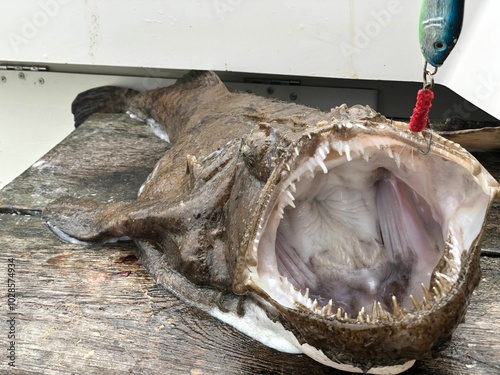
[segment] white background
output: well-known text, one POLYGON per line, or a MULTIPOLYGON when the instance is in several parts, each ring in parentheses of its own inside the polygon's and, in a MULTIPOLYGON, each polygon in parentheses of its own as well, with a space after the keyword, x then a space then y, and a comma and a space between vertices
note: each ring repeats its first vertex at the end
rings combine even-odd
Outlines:
MULTIPOLYGON (((402 81, 420 81, 423 62, 418 43, 418 20, 421 0, 207 0, 100 0, 1 0, 0 5, 0 65, 14 64, 48 66, 52 72, 69 72, 82 74, 67 74, 26 72, 24 80, 17 77, 18 72, 0 71, 7 81, 0 83, 0 187, 27 168, 73 129, 70 104, 76 93, 90 87, 111 84, 149 88, 165 81, 153 79, 155 75, 178 77, 177 70, 196 69, 314 77, 402 81), (145 78, 132 78, 140 67, 145 78), (42 76, 46 80, 43 85, 38 81, 42 76)), ((438 83, 445 85, 495 117, 500 118, 500 53, 497 28, 500 2, 493 0, 467 0, 462 34, 457 46, 436 77, 438 83)))

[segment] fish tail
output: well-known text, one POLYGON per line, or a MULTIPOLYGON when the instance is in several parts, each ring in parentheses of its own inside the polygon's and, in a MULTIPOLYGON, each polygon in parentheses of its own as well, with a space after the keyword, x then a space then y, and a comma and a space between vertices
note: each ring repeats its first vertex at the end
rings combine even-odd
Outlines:
POLYGON ((98 112, 105 113, 125 113, 129 102, 132 98, 138 94, 138 91, 131 89, 123 88, 115 86, 102 86, 85 91, 77 95, 77 96, 72 103, 72 112, 74 116, 74 123, 76 128, 81 124, 91 115, 98 112))

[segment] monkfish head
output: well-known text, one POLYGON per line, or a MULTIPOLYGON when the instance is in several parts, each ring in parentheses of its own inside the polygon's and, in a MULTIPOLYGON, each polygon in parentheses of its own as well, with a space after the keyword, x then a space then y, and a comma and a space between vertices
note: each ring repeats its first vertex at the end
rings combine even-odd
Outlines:
POLYGON ((429 153, 424 153, 431 133, 415 134, 408 132, 406 124, 390 121, 366 107, 340 107, 332 110, 331 121, 321 121, 314 126, 286 128, 264 123, 244 139, 240 152, 247 170, 243 180, 262 180, 264 185, 252 207, 241 205, 241 210, 247 210, 247 229, 242 239, 233 286, 235 293, 254 295, 271 318, 292 332, 301 351, 320 362, 346 371, 376 373, 400 373, 450 339, 452 332, 463 319, 469 299, 480 278, 479 255, 485 217, 499 185, 473 156, 458 145, 434 134, 429 153))

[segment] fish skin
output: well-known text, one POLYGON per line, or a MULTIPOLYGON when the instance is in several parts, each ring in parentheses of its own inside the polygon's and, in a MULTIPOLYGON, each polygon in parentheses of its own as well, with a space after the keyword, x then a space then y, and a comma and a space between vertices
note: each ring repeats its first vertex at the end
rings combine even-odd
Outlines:
MULTIPOLYGON (((375 324, 364 325, 352 320, 325 319, 303 307, 288 308, 274 300, 248 276, 249 270, 257 265, 251 249, 263 217, 268 217, 277 198, 276 191, 290 173, 287 167, 296 165, 312 155, 328 134, 334 134, 337 139, 349 142, 364 133, 374 137, 382 135, 391 141, 401 140, 419 156, 418 150, 425 147, 427 140, 407 132, 407 124, 389 121, 369 108, 340 106, 328 113, 291 103, 282 103, 247 94, 229 92, 214 73, 207 72, 192 72, 173 86, 143 93, 111 95, 112 106, 103 106, 103 97, 114 91, 108 88, 91 90, 82 94, 75 100, 74 109, 85 108, 85 115, 76 112, 75 117, 82 122, 97 98, 99 109, 128 111, 143 119, 153 118, 157 123, 164 125, 172 144, 143 186, 136 201, 105 204, 84 199, 62 198, 50 204, 44 211, 43 216, 49 227, 64 239, 83 243, 102 243, 126 236, 136 241, 142 262, 156 281, 187 302, 207 311, 214 307, 218 293, 225 293, 224 306, 235 312, 241 295, 247 295, 245 306, 248 310, 259 309, 273 321, 293 333, 299 349, 323 363, 345 370, 376 373, 399 373, 412 360, 425 358, 447 341, 456 327, 463 319, 469 299, 480 278, 479 258, 481 238, 485 226, 474 240, 461 268, 458 278, 446 297, 427 310, 415 311, 401 319, 381 319, 375 324), (326 359, 316 356, 314 350, 320 350, 326 359)), ((434 134, 431 153, 450 160, 471 173, 488 195, 490 204, 499 190, 498 185, 477 161, 458 145, 434 134)))

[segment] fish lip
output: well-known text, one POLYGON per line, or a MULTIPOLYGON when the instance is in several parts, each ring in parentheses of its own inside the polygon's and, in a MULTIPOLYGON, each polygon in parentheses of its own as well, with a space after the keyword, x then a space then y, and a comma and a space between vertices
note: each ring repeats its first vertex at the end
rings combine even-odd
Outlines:
MULTIPOLYGON (((460 250, 459 245, 454 242, 454 236, 450 236, 444 247, 444 254, 440 261, 447 263, 436 272, 433 272, 427 291, 433 301, 421 302, 419 307, 400 315, 384 311, 379 314, 379 319, 366 320, 366 318, 339 316, 336 312, 326 314, 327 306, 319 306, 307 296, 307 292, 294 289, 295 299, 292 306, 286 306, 276 301, 256 280, 258 260, 257 255, 262 234, 267 225, 271 210, 281 193, 290 186, 291 176, 299 163, 303 163, 305 157, 311 158, 311 152, 305 156, 303 151, 308 148, 299 142, 292 149, 297 147, 298 151, 291 152, 293 158, 284 161, 274 172, 270 180, 275 184, 266 201, 261 204, 261 212, 255 223, 246 252, 244 273, 235 284, 235 290, 254 293, 259 298, 264 300, 283 315, 308 313, 310 319, 327 321, 331 325, 356 328, 370 332, 383 326, 397 327, 402 330, 412 324, 417 326, 427 324, 435 314, 444 312, 450 304, 455 304, 458 299, 462 307, 456 309, 456 320, 450 330, 454 329, 465 312, 468 296, 463 298, 464 283, 470 291, 477 285, 480 276, 470 276, 469 268, 478 268, 471 265, 471 259, 466 264, 462 263, 463 253, 468 252, 475 254, 469 258, 478 258, 481 233, 478 234, 467 249, 460 250), (451 276, 445 272, 447 268, 452 270, 451 276)), ((438 139, 439 143, 432 146, 431 153, 461 166, 473 175, 475 181, 485 193, 491 196, 492 188, 489 188, 492 178, 472 156, 455 144, 438 139)), ((392 125, 390 141, 388 149, 390 153, 392 145, 398 142, 406 147, 415 147, 414 134, 406 134, 398 139, 403 131, 392 125)), ((304 136, 301 141, 311 137, 309 144, 314 143, 315 152, 312 157, 316 157, 326 141, 331 146, 330 140, 324 140, 327 132, 304 136)), ((392 357, 389 361, 413 359, 419 356, 415 354, 408 356, 392 357)), ((359 135, 373 135, 373 129, 357 129, 359 135)), ((354 137, 341 137, 341 142, 348 142, 354 137)), ((273 281, 289 285, 283 278, 273 281)), ((437 340, 424 350, 427 351, 436 345, 437 340)), ((346 163, 350 157, 347 152, 344 156, 346 163)), ((488 210, 486 203, 483 212, 488 210)), ((446 232, 450 233, 449 225, 446 232)), ((324 167, 318 164, 320 169, 324 167)))

